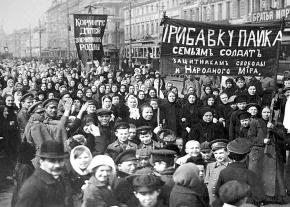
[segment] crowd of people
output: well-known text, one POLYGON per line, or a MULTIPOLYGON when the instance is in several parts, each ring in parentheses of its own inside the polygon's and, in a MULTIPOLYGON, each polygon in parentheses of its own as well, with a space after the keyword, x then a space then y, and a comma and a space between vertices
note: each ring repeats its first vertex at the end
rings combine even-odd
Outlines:
POLYGON ((284 76, 284 84, 277 85, 272 77, 227 77, 223 86, 219 77, 188 75, 180 92, 173 82, 167 81, 156 71, 149 67, 136 68, 131 72, 120 70, 113 70, 109 65, 97 63, 87 70, 66 65, 59 65, 37 61, 9 60, 0 61, 0 94, 0 153, 6 164, 6 179, 13 179, 15 183, 11 205, 18 207, 60 206, 91 207, 130 206, 153 207, 168 206, 172 207, 243 206, 257 206, 274 203, 285 204, 290 187, 288 179, 290 168, 287 155, 290 129, 290 100, 290 86, 288 77, 284 76))

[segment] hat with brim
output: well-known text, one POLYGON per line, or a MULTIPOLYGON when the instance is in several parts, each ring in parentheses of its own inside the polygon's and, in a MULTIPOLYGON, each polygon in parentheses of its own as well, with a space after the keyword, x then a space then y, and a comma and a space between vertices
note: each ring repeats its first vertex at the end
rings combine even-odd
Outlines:
POLYGON ((42 107, 46 107, 48 105, 56 105, 57 107, 59 100, 60 99, 54 98, 50 98, 52 99, 48 99, 44 101, 42 105, 44 106, 42 107))
POLYGON ((146 193, 147 192, 151 192, 161 188, 164 184, 164 182, 159 178, 157 176, 145 174, 140 174, 142 175, 132 175, 127 177, 126 179, 133 187, 135 191, 140 193, 142 192, 146 193))
POLYGON ((209 145, 209 146, 212 150, 213 151, 224 148, 226 149, 227 145, 227 144, 229 141, 225 139, 218 139, 211 141, 209 145))
POLYGON ((242 155, 245 154, 249 153, 251 149, 252 145, 252 143, 248 140, 244 138, 236 138, 236 139, 228 143, 227 148, 228 151, 233 153, 242 155))
POLYGON ((162 142, 175 142, 176 138, 176 136, 174 132, 175 131, 173 131, 169 129, 163 129, 161 130, 156 134, 158 139, 162 142))
POLYGON ((116 157, 115 161, 116 165, 120 164, 127 161, 136 161, 137 159, 136 155, 136 151, 133 149, 129 149, 127 150, 126 150, 121 153, 116 157))
POLYGON ((23 95, 20 100, 20 102, 23 102, 27 99, 31 99, 32 100, 34 96, 34 95, 30 93, 26 93, 28 94, 23 95))
POLYGON ((31 113, 29 114, 34 113, 40 113, 44 111, 44 108, 42 107, 42 103, 43 102, 39 101, 37 102, 31 106, 28 110, 28 113, 31 113))
POLYGON ((259 105, 256 103, 249 103, 248 105, 247 103, 246 110, 247 110, 252 107, 256 107, 259 112, 261 108, 260 105, 259 105))
POLYGON ((48 140, 48 141, 43 142, 40 147, 40 150, 36 155, 41 158, 56 159, 60 159, 68 157, 69 155, 68 153, 64 151, 64 144, 61 142, 56 141, 52 140, 48 140))
POLYGON ((112 113, 112 111, 107 109, 99 108, 101 109, 96 110, 97 117, 98 116, 107 115, 111 115, 112 113))

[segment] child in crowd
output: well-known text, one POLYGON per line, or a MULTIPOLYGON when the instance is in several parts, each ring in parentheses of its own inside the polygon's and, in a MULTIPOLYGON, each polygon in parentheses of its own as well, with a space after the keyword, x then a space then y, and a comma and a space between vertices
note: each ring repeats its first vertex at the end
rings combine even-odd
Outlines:
POLYGON ((200 153, 200 143, 198 141, 194 140, 191 140, 186 143, 185 148, 186 155, 183 156, 176 160, 176 164, 178 165, 182 165, 185 164, 190 157, 197 157, 200 153))
POLYGON ((115 134, 117 138, 117 140, 115 141, 107 147, 107 152, 114 160, 117 156, 117 155, 124 151, 129 149, 133 149, 135 150, 137 149, 137 145, 129 140, 128 141, 129 135, 129 129, 130 127, 128 123, 126 122, 119 122, 121 123, 117 123, 115 127, 115 134))
POLYGON ((137 128, 137 135, 139 138, 141 143, 138 145, 138 149, 145 149, 152 150, 156 149, 161 148, 161 144, 153 140, 152 139, 153 136, 152 127, 148 126, 142 126, 137 128))

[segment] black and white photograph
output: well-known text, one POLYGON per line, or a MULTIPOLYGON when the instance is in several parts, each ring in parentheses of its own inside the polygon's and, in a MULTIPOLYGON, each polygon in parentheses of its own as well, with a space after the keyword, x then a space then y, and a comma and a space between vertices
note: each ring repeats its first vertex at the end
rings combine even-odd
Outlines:
POLYGON ((0 207, 280 207, 290 207, 290 0, 0 0, 0 207))

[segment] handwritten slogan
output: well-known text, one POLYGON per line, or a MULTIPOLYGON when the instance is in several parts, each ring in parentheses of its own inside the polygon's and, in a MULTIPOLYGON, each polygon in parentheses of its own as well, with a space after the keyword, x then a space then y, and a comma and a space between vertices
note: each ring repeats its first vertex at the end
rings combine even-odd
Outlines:
POLYGON ((277 68, 278 46, 282 39, 281 23, 270 23, 262 25, 253 24, 249 25, 220 25, 165 18, 162 38, 161 51, 161 73, 165 75, 176 73, 188 73, 200 75, 202 74, 217 75, 239 75, 272 76, 277 68))
POLYGON ((103 51, 102 40, 106 26, 107 22, 107 15, 102 15, 82 14, 74 14, 74 33, 75 37, 74 39, 76 46, 77 51, 79 58, 85 66, 88 61, 92 61, 97 60, 100 62, 102 58, 104 53, 103 51))

